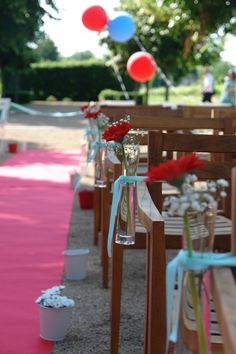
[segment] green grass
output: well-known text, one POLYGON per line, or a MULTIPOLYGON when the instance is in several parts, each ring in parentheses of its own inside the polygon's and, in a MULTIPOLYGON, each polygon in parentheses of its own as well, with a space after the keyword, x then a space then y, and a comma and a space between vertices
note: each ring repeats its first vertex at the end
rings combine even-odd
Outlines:
MULTIPOLYGON (((187 86, 171 87, 170 90, 169 101, 172 102, 187 104, 197 104, 201 103, 202 98, 200 85, 195 84, 193 85, 187 86)), ((160 103, 165 101, 164 95, 165 89, 164 87, 160 87, 162 88, 158 88, 150 89, 149 98, 149 103, 160 103)), ((223 88, 222 85, 217 85, 215 89, 217 93, 213 96, 212 101, 214 103, 219 103, 220 94, 221 94, 223 88)))

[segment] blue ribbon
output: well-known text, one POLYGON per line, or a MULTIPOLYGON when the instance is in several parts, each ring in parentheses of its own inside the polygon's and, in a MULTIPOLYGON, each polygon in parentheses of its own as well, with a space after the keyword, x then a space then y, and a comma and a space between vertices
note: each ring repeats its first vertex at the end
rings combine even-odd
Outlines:
POLYGON ((88 137, 95 135, 98 133, 98 129, 96 128, 97 129, 92 129, 88 127, 87 127, 85 132, 85 136, 88 137))
POLYGON ((127 176, 121 175, 114 183, 113 195, 111 211, 109 228, 108 239, 107 248, 109 257, 111 257, 112 243, 115 224, 117 213, 119 202, 121 197, 122 185, 127 184, 125 183, 142 182, 148 177, 142 176, 127 176))
POLYGON ((11 107, 19 110, 31 115, 38 115, 54 117, 70 117, 79 116, 83 117, 84 115, 82 111, 81 110, 73 112, 65 112, 67 113, 59 112, 43 112, 31 109, 13 102, 10 103, 11 107))
POLYGON ((183 275, 185 271, 206 271, 210 267, 232 266, 236 266, 236 257, 229 253, 207 253, 193 252, 192 257, 189 257, 187 251, 181 250, 175 258, 167 264, 166 283, 167 309, 167 333, 166 354, 168 351, 169 341, 177 342, 178 333, 179 319, 181 302, 182 290, 182 285, 183 275), (173 303, 174 296, 174 292, 176 277, 178 281, 178 296, 175 323, 171 332, 171 323, 173 303))

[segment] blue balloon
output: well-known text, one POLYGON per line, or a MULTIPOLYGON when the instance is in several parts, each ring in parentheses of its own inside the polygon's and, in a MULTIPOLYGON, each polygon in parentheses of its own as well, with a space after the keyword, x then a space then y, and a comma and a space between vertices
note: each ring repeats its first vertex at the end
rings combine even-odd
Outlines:
POLYGON ((111 38, 113 40, 117 42, 125 42, 132 38, 135 33, 136 29, 136 26, 132 18, 129 14, 123 13, 122 14, 108 21, 108 31, 111 38))

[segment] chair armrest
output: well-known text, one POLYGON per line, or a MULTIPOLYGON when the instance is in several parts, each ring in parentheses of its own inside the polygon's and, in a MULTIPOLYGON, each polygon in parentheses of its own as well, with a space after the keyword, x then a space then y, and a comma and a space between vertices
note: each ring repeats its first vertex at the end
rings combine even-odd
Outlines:
POLYGON ((145 229, 149 232, 152 230, 153 224, 155 222, 163 222, 164 224, 164 220, 162 216, 154 204, 151 197, 147 187, 146 183, 138 183, 137 186, 137 201, 138 217, 140 222, 145 229))

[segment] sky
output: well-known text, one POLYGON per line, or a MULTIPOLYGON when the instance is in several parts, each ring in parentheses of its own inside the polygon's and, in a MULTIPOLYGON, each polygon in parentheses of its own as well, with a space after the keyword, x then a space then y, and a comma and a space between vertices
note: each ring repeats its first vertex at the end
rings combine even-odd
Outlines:
MULTIPOLYGON (((44 19, 45 23, 43 28, 44 30, 54 42, 62 56, 70 56, 76 52, 79 52, 89 50, 94 53, 98 57, 102 57, 106 52, 106 46, 102 47, 98 42, 98 33, 95 31, 91 31, 84 26, 81 19, 84 10, 93 5, 99 5, 104 8, 110 18, 114 15, 114 8, 119 4, 119 0, 100 0, 96 2, 93 0, 56 0, 57 7, 59 8, 59 15, 55 16, 60 18, 60 21, 56 21, 46 16, 44 19)), ((222 54, 222 58, 236 66, 236 36, 229 36, 226 42, 225 50, 222 54)), ((51 9, 47 9, 52 13, 51 9)), ((42 5, 46 8, 45 4, 42 5)))
MULTIPOLYGON (((95 31, 91 31, 84 26, 81 19, 84 10, 93 5, 99 5, 103 7, 108 15, 108 17, 112 17, 114 13, 114 8, 119 4, 119 0, 100 0, 96 2, 93 0, 57 0, 56 3, 60 11, 59 13, 60 21, 56 21, 46 17, 44 18, 45 24, 43 28, 44 30, 54 42, 62 56, 69 56, 77 52, 89 50, 94 53, 98 57, 102 57, 106 50, 106 47, 102 48, 98 43, 98 33, 95 31)), ((43 5, 45 9, 47 7, 43 5)))

